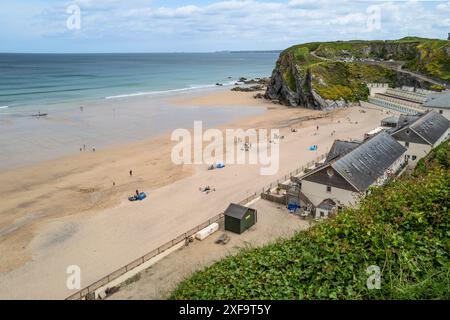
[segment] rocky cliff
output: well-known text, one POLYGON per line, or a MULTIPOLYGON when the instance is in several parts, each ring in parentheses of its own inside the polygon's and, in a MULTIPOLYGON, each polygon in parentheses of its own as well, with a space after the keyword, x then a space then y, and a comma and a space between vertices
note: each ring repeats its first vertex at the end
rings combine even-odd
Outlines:
POLYGON ((392 87, 405 85, 426 88, 432 87, 432 83, 399 70, 401 64, 406 69, 419 72, 444 81, 449 73, 450 63, 448 51, 449 41, 414 38, 405 38, 397 41, 361 41, 310 43, 292 47, 284 51, 277 62, 265 95, 267 99, 277 100, 284 104, 291 106, 301 106, 314 109, 330 109, 347 105, 350 102, 355 102, 359 100, 366 100, 369 94, 366 83, 377 82, 389 83, 392 87))

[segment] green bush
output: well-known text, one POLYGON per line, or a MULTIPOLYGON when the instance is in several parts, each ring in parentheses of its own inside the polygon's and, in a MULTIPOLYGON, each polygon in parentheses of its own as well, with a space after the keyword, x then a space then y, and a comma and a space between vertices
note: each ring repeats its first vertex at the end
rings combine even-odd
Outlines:
MULTIPOLYGON (((324 99, 338 100, 342 99, 349 102, 353 102, 361 100, 367 100, 369 93, 365 83, 376 82, 388 83, 392 86, 396 85, 396 72, 380 65, 352 62, 354 63, 333 62, 332 60, 351 57, 360 58, 373 58, 392 59, 400 61, 405 61, 404 68, 413 71, 425 74, 435 78, 439 78, 445 81, 450 81, 450 41, 435 39, 428 39, 416 37, 406 37, 402 39, 386 41, 362 41, 358 40, 329 42, 316 42, 297 45, 287 49, 281 55, 282 64, 277 65, 281 70, 285 82, 291 91, 302 90, 307 94, 312 88, 324 99), (304 84, 297 89, 296 78, 304 82, 308 75, 312 75, 312 86, 304 84), (314 51, 315 55, 310 53, 314 51)), ((442 86, 435 86, 431 89, 443 90, 442 86)))
POLYGON ((371 194, 364 199, 357 208, 345 210, 335 218, 313 226, 310 230, 299 233, 290 239, 260 248, 243 250, 239 255, 226 258, 199 272, 181 283, 172 295, 173 299, 450 299, 450 240, 449 187, 450 183, 448 150, 449 146, 447 141, 427 156, 413 175, 393 181, 382 187, 374 188, 371 194), (366 283, 368 276, 366 269, 371 265, 379 266, 382 272, 381 288, 377 290, 368 290, 366 283))
POLYGON ((374 82, 385 83, 389 83, 392 87, 395 82, 395 72, 391 70, 378 65, 372 65, 361 63, 326 62, 309 67, 314 78, 313 85, 314 88, 320 96, 326 99, 337 100, 341 99, 352 102, 363 100, 367 100, 369 93, 366 83, 374 82))

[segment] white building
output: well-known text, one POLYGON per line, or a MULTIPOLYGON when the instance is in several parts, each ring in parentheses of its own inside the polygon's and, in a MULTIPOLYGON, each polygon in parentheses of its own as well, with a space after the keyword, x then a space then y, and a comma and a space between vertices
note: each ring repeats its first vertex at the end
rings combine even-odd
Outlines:
POLYGON ((450 125, 450 121, 442 115, 434 111, 430 111, 421 116, 400 116, 398 125, 394 132, 391 135, 407 149, 406 155, 410 168, 415 167, 418 161, 425 156, 435 147, 448 138, 448 132, 450 125))
POLYGON ((337 207, 352 206, 359 202, 360 197, 366 194, 370 186, 384 184, 388 178, 395 176, 404 168, 406 159, 404 155, 407 149, 384 131, 362 142, 353 142, 336 140, 324 164, 318 167, 301 177, 296 179, 300 185, 300 198, 304 204, 312 204, 315 208, 315 218, 326 217, 332 210, 333 202, 337 207))

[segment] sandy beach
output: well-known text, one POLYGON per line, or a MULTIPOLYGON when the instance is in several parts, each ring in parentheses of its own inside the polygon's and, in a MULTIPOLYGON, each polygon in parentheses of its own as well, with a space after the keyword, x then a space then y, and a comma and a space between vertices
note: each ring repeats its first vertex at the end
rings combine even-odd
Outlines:
POLYGON ((365 109, 354 107, 325 112, 279 106, 266 101, 253 98, 253 93, 219 91, 201 95, 169 98, 169 102, 180 107, 227 108, 253 107, 266 109, 262 114, 241 117, 231 123, 219 125, 219 129, 232 128, 278 128, 285 137, 280 143, 280 170, 276 176, 261 176, 257 165, 231 165, 222 170, 207 171, 206 165, 174 165, 169 158, 175 142, 170 141, 170 131, 155 138, 103 148, 96 151, 63 157, 33 165, 0 172, 0 192, 2 199, 0 208, 0 299, 35 298, 62 299, 75 292, 66 289, 67 267, 75 264, 82 269, 82 288, 224 210, 228 204, 242 199, 327 151, 335 139, 361 139, 366 132, 376 127, 387 114, 379 109, 365 109), (150 196, 145 202, 131 203, 126 199, 137 189, 147 192, 150 196), (208 195, 199 191, 200 186, 212 185, 217 191, 208 195), (319 149, 316 153, 308 150, 310 145, 318 145, 319 149), (296 128, 297 132, 291 132, 290 128, 296 128), (134 176, 128 175, 131 168, 134 176))

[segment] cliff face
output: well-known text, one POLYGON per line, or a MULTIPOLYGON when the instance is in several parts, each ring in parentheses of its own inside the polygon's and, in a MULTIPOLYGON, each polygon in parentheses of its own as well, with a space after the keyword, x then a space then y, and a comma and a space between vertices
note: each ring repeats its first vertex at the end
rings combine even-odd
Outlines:
MULTIPOLYGON (((425 55, 420 51, 424 43, 414 38, 395 41, 363 41, 312 43, 292 47, 284 51, 280 56, 272 75, 271 81, 266 92, 266 98, 279 101, 287 106, 300 106, 313 109, 330 109, 344 106, 349 103, 367 99, 369 93, 365 83, 378 82, 388 83, 392 86, 400 86, 405 85, 423 88, 429 88, 431 83, 404 72, 400 72, 395 64, 385 62, 389 60, 401 61, 413 70, 423 70, 424 60, 425 55)), ((443 59, 440 55, 440 61, 444 61, 443 67, 434 63, 435 70, 449 68, 450 64, 445 64, 445 53, 443 59)), ((444 46, 445 47, 438 49, 445 52, 448 48, 444 46)), ((431 60, 430 55, 426 56, 431 60)))

